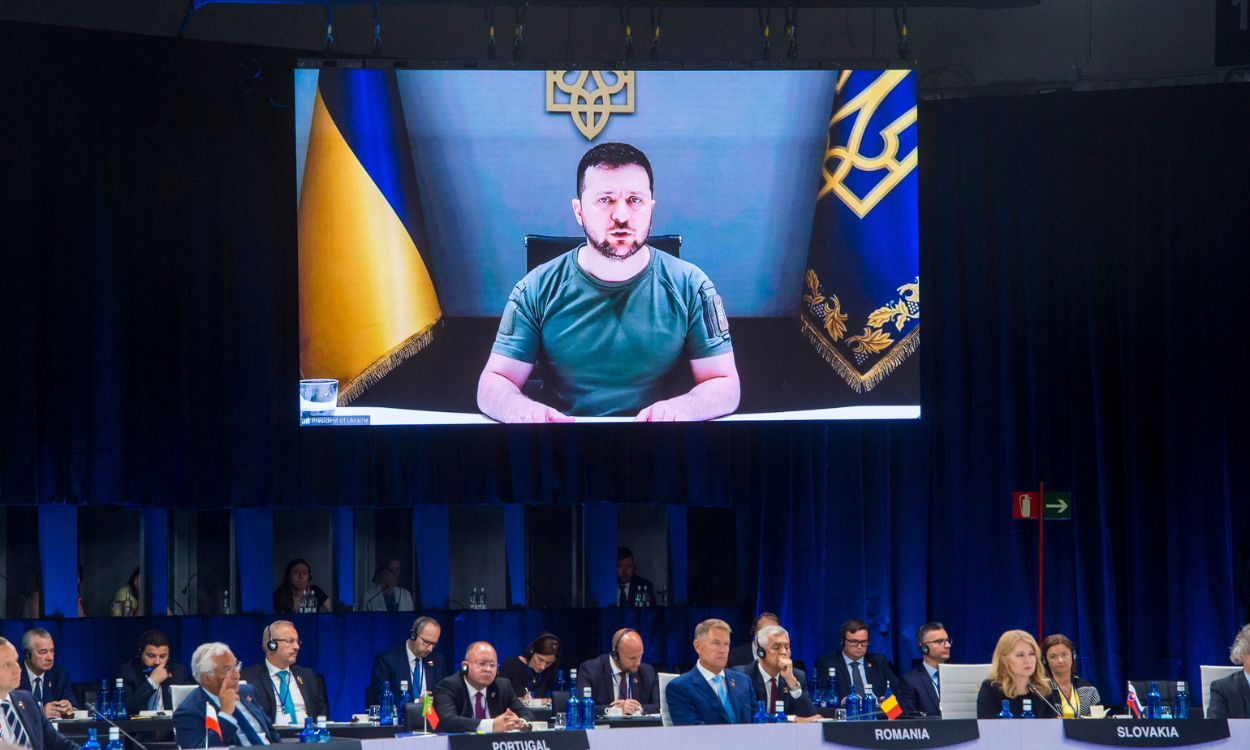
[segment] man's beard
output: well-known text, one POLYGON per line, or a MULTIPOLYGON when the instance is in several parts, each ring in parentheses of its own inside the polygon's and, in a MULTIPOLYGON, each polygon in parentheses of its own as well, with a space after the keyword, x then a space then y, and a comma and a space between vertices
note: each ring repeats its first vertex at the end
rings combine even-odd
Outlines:
POLYGON ((612 261, 623 261, 631 257, 641 250, 646 244, 646 239, 649 233, 649 226, 648 231, 641 234, 641 238, 637 232, 631 248, 625 255, 620 255, 615 253, 609 236, 605 234, 604 238, 600 241, 596 242, 587 234, 587 241, 589 245, 593 247, 604 257, 612 261))

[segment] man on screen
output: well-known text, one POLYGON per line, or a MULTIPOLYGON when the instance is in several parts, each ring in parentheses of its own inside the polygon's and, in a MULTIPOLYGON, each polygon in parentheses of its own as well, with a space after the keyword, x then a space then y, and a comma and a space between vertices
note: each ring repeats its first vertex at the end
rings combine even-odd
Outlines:
POLYGON ((654 205, 652 168, 646 156, 632 145, 607 142, 591 149, 582 158, 577 169, 577 197, 572 200, 573 215, 584 230, 587 242, 526 274, 510 294, 489 359, 478 382, 477 401, 483 413, 502 422, 557 422, 580 416, 630 415, 639 421, 707 420, 733 412, 739 403, 740 388, 725 311, 713 284, 699 268, 647 245, 654 205), (539 358, 551 366, 551 406, 532 400, 521 391, 539 358), (688 361, 695 385, 687 392, 670 397, 660 391, 666 375, 681 359, 688 361))

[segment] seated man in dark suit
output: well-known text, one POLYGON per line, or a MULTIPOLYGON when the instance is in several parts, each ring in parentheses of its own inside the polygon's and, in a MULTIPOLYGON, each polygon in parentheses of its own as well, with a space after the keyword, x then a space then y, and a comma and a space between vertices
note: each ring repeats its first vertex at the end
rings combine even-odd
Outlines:
POLYGON ((835 668, 837 695, 844 699, 852 688, 862 697, 865 683, 870 684, 879 702, 890 691, 898 691, 899 681, 884 655, 877 653, 868 653, 869 636, 867 624, 861 620, 851 619, 841 625, 841 639, 842 651, 823 655, 817 661, 817 673, 824 676, 830 668, 835 668))
POLYGON ((700 623, 695 630, 694 648, 699 658, 694 668, 669 682, 665 690, 665 699, 673 725, 694 725, 750 723, 753 711, 753 691, 748 676, 726 668, 730 644, 731 629, 728 624, 718 619, 709 619, 700 623))
POLYGON ((191 660, 192 675, 200 686, 186 697, 174 712, 173 723, 177 743, 180 748, 201 748, 215 746, 262 745, 280 742, 280 737, 260 707, 253 686, 240 684, 239 663, 226 643, 204 643, 196 649, 191 660))
POLYGON ((137 716, 142 710, 173 710, 170 685, 186 685, 193 684, 187 671, 181 664, 170 662, 170 646, 168 636, 162 631, 153 629, 145 632, 139 637, 135 659, 119 666, 117 676, 122 679, 128 715, 137 716))
POLYGON ((1207 718, 1242 719, 1250 719, 1250 625, 1246 625, 1238 633, 1230 649, 1230 661, 1243 667, 1241 671, 1212 682, 1210 686, 1210 697, 1207 718))
POLYGON ((940 718, 940 685, 938 675, 939 666, 949 661, 952 643, 941 622, 929 622, 921 626, 917 633, 916 642, 923 658, 922 664, 903 676, 899 689, 899 702, 908 715, 922 715, 940 718))
POLYGON ((619 547, 617 556, 618 596, 617 605, 623 607, 651 607, 655 604, 653 583, 636 572, 635 558, 631 549, 627 547, 619 547))
POLYGON ((314 670, 296 664, 301 645, 297 631, 291 621, 279 620, 270 624, 262 633, 262 645, 265 661, 244 669, 241 678, 256 689, 258 703, 273 724, 303 726, 305 718, 311 717, 315 720, 321 716, 328 716, 328 704, 324 680, 314 670))
POLYGON ((731 668, 749 676, 752 683, 755 701, 763 701, 769 714, 775 710, 776 703, 783 702, 785 715, 796 717, 796 721, 816 721, 820 718, 805 687, 805 677, 802 671, 795 669, 791 656, 790 639, 787 631, 778 625, 766 625, 757 632, 755 640, 756 648, 756 660, 731 668))
POLYGON ((641 662, 645 646, 640 634, 631 628, 622 628, 614 634, 609 653, 584 662, 579 666, 575 692, 580 697, 585 687, 590 687, 595 705, 602 707, 620 707, 625 715, 633 715, 641 713, 656 713, 659 709, 658 679, 654 667, 641 662))
POLYGON ((40 709, 33 695, 27 691, 17 690, 23 670, 16 649, 7 639, 0 637, 0 743, 39 750, 79 750, 79 746, 60 734, 40 709))
POLYGON ((376 655, 373 663, 370 687, 371 702, 376 704, 381 694, 384 682, 388 682, 393 693, 399 692, 401 682, 407 680, 414 697, 418 697, 424 693, 431 692, 433 688, 447 673, 442 655, 433 653, 441 636, 441 626, 434 618, 422 616, 415 620, 406 641, 376 655))
POLYGON ((55 645, 50 633, 42 628, 33 628, 23 633, 22 646, 24 661, 19 689, 30 692, 45 715, 51 719, 70 718, 75 710, 73 693, 69 672, 64 666, 55 663, 55 645))
POLYGON ((742 665, 751 664, 757 659, 755 638, 761 629, 770 625, 780 625, 779 617, 772 612, 762 611, 757 616, 752 625, 746 641, 735 647, 730 652, 728 661, 729 665, 742 665))
POLYGON ((497 676, 498 662, 494 646, 479 640, 468 647, 458 673, 442 679, 433 689, 433 707, 438 717, 436 731, 443 733, 503 732, 525 728, 534 718, 532 713, 521 704, 508 680, 497 676))

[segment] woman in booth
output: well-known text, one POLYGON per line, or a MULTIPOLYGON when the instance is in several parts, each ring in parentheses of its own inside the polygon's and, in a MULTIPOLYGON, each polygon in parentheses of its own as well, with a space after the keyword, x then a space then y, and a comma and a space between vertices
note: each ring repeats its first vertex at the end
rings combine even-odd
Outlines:
POLYGON ((1059 709, 1063 718, 1071 719, 1091 716, 1091 706, 1100 704, 1101 698, 1097 688, 1091 683, 1076 675, 1074 664, 1076 654, 1074 644, 1067 636, 1060 634, 1052 634, 1044 639, 1041 645, 1043 663, 1049 673, 1051 685, 1058 694, 1058 700, 1053 702, 1059 709))
POLYGON ((294 614, 332 611, 328 595, 322 590, 311 582, 311 572, 309 564, 304 559, 296 558, 287 563, 282 581, 273 594, 273 607, 276 614, 294 614))
POLYGON ((1055 718, 1056 712, 1051 707, 1058 699, 1040 668, 1038 643, 1030 634, 1022 630, 1009 630, 1002 634, 993 653, 989 678, 982 683, 977 699, 977 719, 998 718, 1005 702, 1013 716, 1019 718, 1024 710, 1024 700, 1030 700, 1034 718, 1055 718))
POLYGON ((542 633, 528 645, 523 654, 500 663, 499 676, 509 679, 516 694, 522 698, 542 698, 549 697, 554 683, 555 665, 559 658, 560 641, 558 637, 549 633, 542 633))
POLYGON ((143 614, 141 603, 141 581, 140 568, 135 568, 126 584, 115 592, 111 605, 111 613, 113 617, 124 616, 138 616, 143 614))

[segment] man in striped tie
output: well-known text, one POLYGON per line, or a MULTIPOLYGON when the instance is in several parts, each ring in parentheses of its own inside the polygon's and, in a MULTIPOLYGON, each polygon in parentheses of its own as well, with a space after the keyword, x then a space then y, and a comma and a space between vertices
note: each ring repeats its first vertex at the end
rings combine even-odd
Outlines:
POLYGON ((59 733, 40 709, 31 693, 17 689, 20 684, 22 669, 16 649, 7 639, 0 637, 0 742, 36 750, 79 750, 79 746, 59 733))

